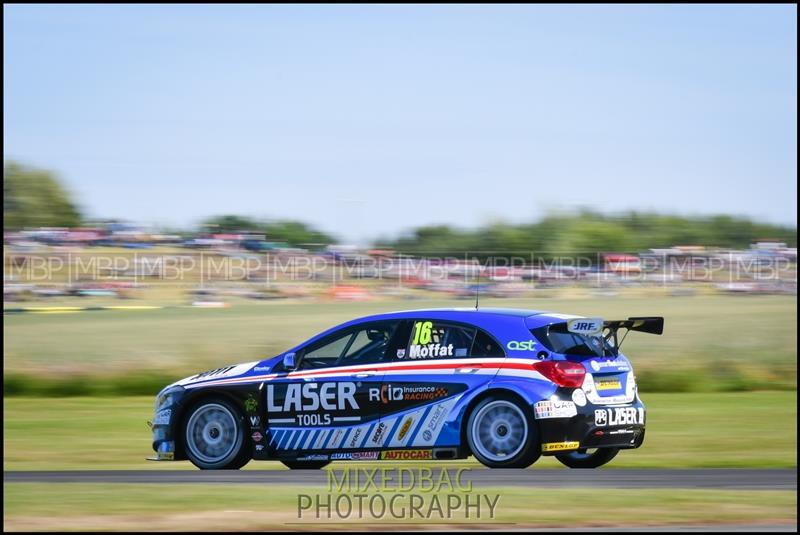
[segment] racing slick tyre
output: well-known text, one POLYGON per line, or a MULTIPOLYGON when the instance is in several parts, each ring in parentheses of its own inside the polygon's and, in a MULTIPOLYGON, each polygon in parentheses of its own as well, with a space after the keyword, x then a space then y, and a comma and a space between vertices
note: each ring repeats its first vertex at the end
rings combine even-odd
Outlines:
POLYGON ((204 470, 227 469, 239 469, 249 462, 251 456, 245 441, 245 430, 241 411, 228 401, 222 398, 207 398, 191 407, 183 420, 182 435, 187 457, 197 467, 204 470))
POLYGON ((471 412, 467 421, 466 435, 471 452, 484 465, 491 468, 526 468, 535 462, 540 456, 540 447, 538 434, 532 414, 529 408, 509 398, 501 397, 488 397, 477 404, 471 412))
POLYGON ((596 468, 607 463, 615 457, 619 453, 619 448, 598 448, 594 449, 581 449, 569 453, 559 454, 555 456, 561 463, 571 468, 596 468))
POLYGON ((320 469, 329 464, 331 461, 295 461, 285 460, 281 461, 284 465, 293 470, 302 469, 320 469))

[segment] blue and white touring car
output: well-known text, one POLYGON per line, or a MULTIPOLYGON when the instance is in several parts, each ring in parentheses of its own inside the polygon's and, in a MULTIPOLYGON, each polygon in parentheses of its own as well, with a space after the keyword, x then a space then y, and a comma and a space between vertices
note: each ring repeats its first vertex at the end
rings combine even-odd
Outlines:
POLYGON ((443 309, 395 312, 356 319, 326 331, 274 358, 211 370, 174 383, 158 393, 152 425, 155 460, 189 460, 201 469, 238 469, 251 460, 278 460, 291 468, 320 468, 334 460, 437 460, 466 458, 471 454, 488 467, 528 467, 542 455, 555 455, 563 464, 576 468, 595 468, 608 462, 622 449, 639 448, 645 436, 645 408, 638 395, 631 364, 620 351, 619 330, 662 334, 664 320, 660 317, 638 317, 615 321, 525 310, 499 309, 443 309))

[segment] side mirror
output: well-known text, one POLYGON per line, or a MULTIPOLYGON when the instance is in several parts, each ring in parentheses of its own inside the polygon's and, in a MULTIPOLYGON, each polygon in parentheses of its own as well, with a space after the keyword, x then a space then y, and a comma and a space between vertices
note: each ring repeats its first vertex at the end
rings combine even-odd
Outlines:
POLYGON ((295 370, 297 362, 296 361, 296 353, 288 353, 284 355, 282 362, 284 370, 289 371, 295 370))

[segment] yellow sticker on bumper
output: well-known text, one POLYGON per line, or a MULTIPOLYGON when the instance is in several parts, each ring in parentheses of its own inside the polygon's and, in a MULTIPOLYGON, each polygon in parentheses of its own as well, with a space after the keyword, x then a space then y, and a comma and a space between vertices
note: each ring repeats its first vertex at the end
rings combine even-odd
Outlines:
POLYGON ((556 451, 560 451, 578 449, 581 443, 578 442, 560 442, 556 443, 548 443, 542 444, 542 452, 556 451))

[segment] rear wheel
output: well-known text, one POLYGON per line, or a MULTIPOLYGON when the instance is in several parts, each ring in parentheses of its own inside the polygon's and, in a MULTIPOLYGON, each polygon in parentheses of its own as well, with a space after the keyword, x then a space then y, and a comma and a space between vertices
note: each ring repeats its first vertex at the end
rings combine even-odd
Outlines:
POLYGON ((556 455, 556 458, 563 464, 571 468, 596 468, 605 464, 612 460, 619 452, 619 448, 596 448, 592 449, 581 449, 568 453, 556 455))
POLYGON ((295 461, 285 460, 281 461, 284 465, 293 470, 302 469, 320 469, 329 464, 331 461, 295 461))
POLYGON ((183 427, 183 437, 187 456, 192 463, 199 468, 208 470, 217 469, 239 469, 250 461, 250 453, 245 446, 245 436, 242 415, 238 408, 226 400, 219 398, 209 398, 198 403, 187 412, 183 427))
POLYGON ((483 464, 492 468, 525 468, 534 463, 540 456, 538 435, 530 409, 510 399, 501 397, 489 397, 478 404, 472 411, 467 421, 466 433, 469 446, 473 454, 483 464))

